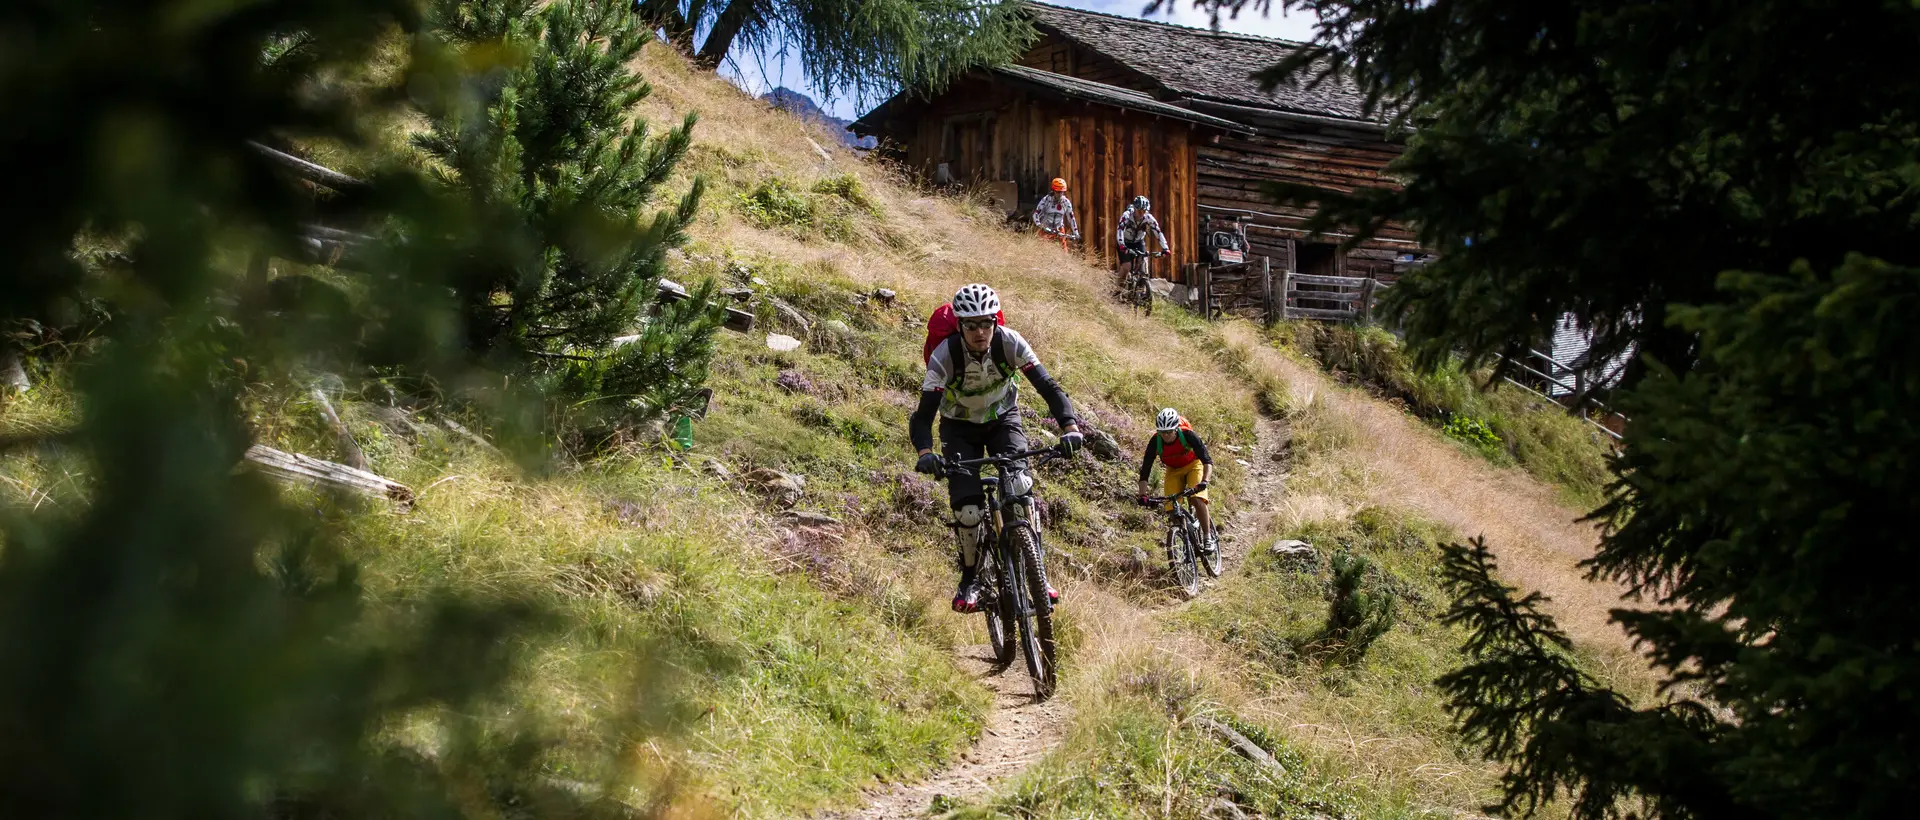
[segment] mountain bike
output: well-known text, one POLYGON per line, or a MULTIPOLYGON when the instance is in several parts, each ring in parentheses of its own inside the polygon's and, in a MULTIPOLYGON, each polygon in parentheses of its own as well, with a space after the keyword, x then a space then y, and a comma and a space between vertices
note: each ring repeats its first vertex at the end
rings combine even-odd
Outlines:
POLYGON ((988 636, 997 664, 1010 665, 1016 654, 1024 654, 1037 701, 1049 698, 1056 688, 1055 645, 1052 620, 1052 604, 1047 595, 1042 534, 1035 514, 1032 475, 1008 472, 1009 465, 1033 457, 1029 471, 1065 454, 1056 446, 1000 456, 945 462, 940 478, 966 473, 977 474, 981 466, 993 466, 1000 475, 981 477, 988 515, 982 527, 980 579, 983 588, 981 609, 986 619, 988 636), (1011 480, 1016 476, 1024 476, 1024 483, 1011 480))
POLYGON ((1166 531, 1164 539, 1170 569, 1187 598, 1196 597, 1200 590, 1199 569, 1203 563, 1208 576, 1219 578, 1222 570, 1218 549, 1208 552, 1203 549, 1203 540, 1197 519, 1191 511, 1189 497, 1199 492, 1201 488, 1191 488, 1170 496, 1152 496, 1147 499, 1148 504, 1165 505, 1166 531))
POLYGON ((1142 250, 1135 250, 1129 263, 1123 284, 1122 296, 1124 301, 1133 307, 1142 310, 1145 315, 1151 316, 1153 308, 1152 292, 1149 285, 1151 278, 1148 258, 1166 256, 1165 250, 1147 253, 1142 250))
POLYGON ((1036 226, 1036 232, 1050 241, 1057 239, 1063 251, 1072 252, 1072 243, 1077 242, 1081 239, 1081 235, 1077 233, 1068 234, 1036 226))

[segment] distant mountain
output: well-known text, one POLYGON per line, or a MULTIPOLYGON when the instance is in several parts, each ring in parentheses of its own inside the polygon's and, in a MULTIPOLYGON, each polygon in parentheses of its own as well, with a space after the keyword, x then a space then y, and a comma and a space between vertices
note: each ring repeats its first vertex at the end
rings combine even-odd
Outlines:
POLYGON ((850 121, 832 116, 807 95, 786 87, 779 87, 762 95, 760 99, 797 116, 827 124, 829 128, 845 146, 860 149, 873 149, 878 141, 871 137, 859 137, 847 130, 850 121))

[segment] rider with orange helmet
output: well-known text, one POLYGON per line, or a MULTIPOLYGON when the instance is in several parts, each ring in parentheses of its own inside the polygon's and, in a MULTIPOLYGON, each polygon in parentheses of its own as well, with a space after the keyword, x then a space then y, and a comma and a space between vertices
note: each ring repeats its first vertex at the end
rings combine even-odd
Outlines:
POLYGON ((1078 238, 1080 232, 1072 203, 1065 194, 1067 185, 1064 179, 1056 178, 1051 181, 1051 192, 1041 198, 1032 213, 1032 221, 1039 230, 1057 235, 1078 238))

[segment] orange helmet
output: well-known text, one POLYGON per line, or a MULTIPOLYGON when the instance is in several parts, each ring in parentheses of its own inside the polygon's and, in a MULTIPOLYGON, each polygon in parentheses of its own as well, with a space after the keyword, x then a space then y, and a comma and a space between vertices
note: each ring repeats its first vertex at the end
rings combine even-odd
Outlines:
POLYGON ((1051 183, 1051 190, 1058 192, 1064 192, 1067 188, 1067 184, 1065 180, 1061 178, 1054 178, 1051 183))

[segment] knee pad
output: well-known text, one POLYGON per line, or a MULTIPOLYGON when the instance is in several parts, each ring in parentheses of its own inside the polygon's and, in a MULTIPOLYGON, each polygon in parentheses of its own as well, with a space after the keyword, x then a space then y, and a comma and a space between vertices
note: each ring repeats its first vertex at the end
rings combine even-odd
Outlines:
POLYGON ((953 527, 957 546, 959 550, 963 568, 976 566, 979 560, 980 542, 983 532, 984 512, 980 506, 969 504, 956 511, 956 520, 953 527))
POLYGON ((967 504, 955 511, 957 525, 964 528, 974 528, 979 526, 984 519, 984 511, 978 504, 967 504))

